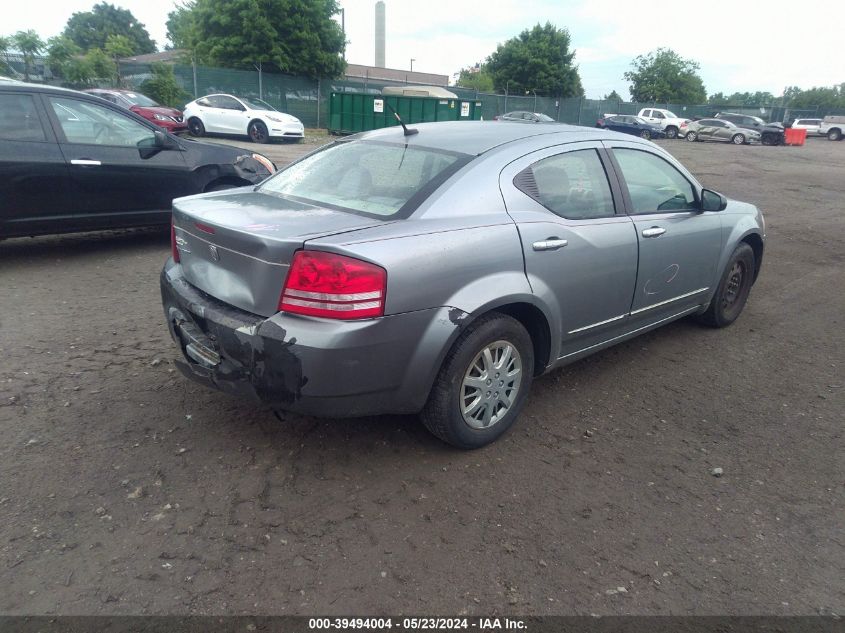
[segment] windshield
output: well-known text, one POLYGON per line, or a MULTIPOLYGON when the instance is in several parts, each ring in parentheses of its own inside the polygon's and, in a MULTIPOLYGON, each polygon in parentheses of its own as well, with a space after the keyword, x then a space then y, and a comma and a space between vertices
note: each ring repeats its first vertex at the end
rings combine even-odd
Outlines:
POLYGON ((251 109, 257 110, 261 110, 276 111, 276 109, 266 102, 260 99, 251 99, 241 98, 240 100, 251 109))
POLYGON ((423 198, 471 157, 465 155, 437 150, 363 141, 341 141, 300 161, 281 171, 260 186, 260 190, 300 198, 313 203, 378 217, 389 217, 399 214, 407 204, 415 208, 412 199, 416 196, 423 198))
POLYGON ((554 119, 544 114, 540 113, 536 113, 535 115, 536 115, 539 121, 546 122, 552 122, 555 120, 554 119))
POLYGON ((119 93, 134 105, 137 105, 143 107, 158 107, 160 104, 142 94, 127 92, 119 93))
POLYGON ((666 117, 671 118, 679 118, 672 112, 667 110, 665 113, 666 117))

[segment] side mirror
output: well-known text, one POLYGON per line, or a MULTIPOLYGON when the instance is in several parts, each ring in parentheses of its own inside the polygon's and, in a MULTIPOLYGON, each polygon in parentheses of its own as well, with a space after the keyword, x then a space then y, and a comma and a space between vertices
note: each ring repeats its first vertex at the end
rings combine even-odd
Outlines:
POLYGON ((723 211, 727 206, 727 198, 721 194, 708 189, 703 189, 701 195, 701 211, 723 211))
POLYGON ((175 147, 174 141, 164 132, 159 130, 154 130, 154 147, 161 149, 171 149, 175 147))

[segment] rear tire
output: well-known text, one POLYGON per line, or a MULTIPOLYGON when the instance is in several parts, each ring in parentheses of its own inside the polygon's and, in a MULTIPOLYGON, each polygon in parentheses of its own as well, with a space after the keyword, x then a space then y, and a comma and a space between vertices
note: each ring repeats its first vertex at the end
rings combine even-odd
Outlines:
POLYGON ((205 130, 204 125, 200 119, 196 117, 191 117, 188 122, 188 128, 191 135, 197 137, 201 137, 205 136, 205 130))
POLYGON ((827 134, 828 140, 835 141, 841 140, 843 137, 842 132, 838 129, 831 129, 827 134))
POLYGON ((651 138, 651 133, 647 130, 642 130, 639 136, 644 139, 646 140, 650 140, 651 138))
POLYGON ((492 313, 478 319, 463 332, 451 348, 446 357, 420 417, 427 429, 443 441, 463 449, 480 448, 496 440, 512 426, 521 412, 531 387, 534 365, 534 350, 531 338, 520 322, 507 315, 492 313))
POLYGON ((742 243, 737 246, 728 262, 716 291, 706 311, 697 317, 700 322, 709 326, 719 328, 731 325, 740 315, 747 301, 754 280, 755 264, 755 257, 752 248, 746 243, 742 243))
POLYGON ((678 129, 673 126, 669 126, 665 129, 666 137, 669 139, 674 139, 678 137, 678 129))

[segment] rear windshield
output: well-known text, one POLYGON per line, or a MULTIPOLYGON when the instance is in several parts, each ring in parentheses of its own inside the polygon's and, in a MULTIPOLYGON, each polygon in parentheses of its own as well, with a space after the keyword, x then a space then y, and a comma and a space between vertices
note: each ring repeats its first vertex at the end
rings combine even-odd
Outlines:
POLYGON ((421 147, 412 147, 369 141, 341 141, 303 159, 280 172, 261 185, 260 190, 290 196, 312 203, 380 218, 407 216, 438 186, 472 157, 467 155, 421 147))

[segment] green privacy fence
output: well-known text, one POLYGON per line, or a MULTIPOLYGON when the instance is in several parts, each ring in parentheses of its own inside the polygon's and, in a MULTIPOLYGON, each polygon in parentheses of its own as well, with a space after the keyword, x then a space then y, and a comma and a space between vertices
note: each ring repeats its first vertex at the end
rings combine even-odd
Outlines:
MULTIPOLYGON (((309 78, 248 70, 226 69, 175 63, 173 67, 177 82, 185 93, 185 101, 211 93, 228 93, 243 97, 262 98, 278 109, 298 117, 306 127, 329 127, 331 93, 358 93, 377 95, 387 86, 401 86, 407 83, 382 80, 327 79, 315 80, 309 78)), ((759 116, 769 121, 781 121, 798 117, 820 117, 830 114, 845 115, 845 111, 820 107, 798 110, 780 106, 759 107, 674 104, 670 103, 636 103, 596 100, 576 97, 561 99, 539 95, 512 95, 485 93, 453 85, 450 89, 460 99, 473 101, 473 117, 489 120, 508 111, 523 110, 543 113, 560 122, 579 125, 594 126, 598 118, 606 114, 636 114, 645 107, 665 108, 682 117, 711 116, 720 110, 759 116)), ((120 62, 121 82, 123 86, 135 89, 152 76, 150 64, 120 62)), ((60 84, 61 80, 52 76, 45 59, 38 58, 32 70, 31 80, 60 84)), ((15 74, 21 74, 22 60, 6 55, 15 74)), ((113 84, 113 78, 95 81, 101 88, 113 84)))

